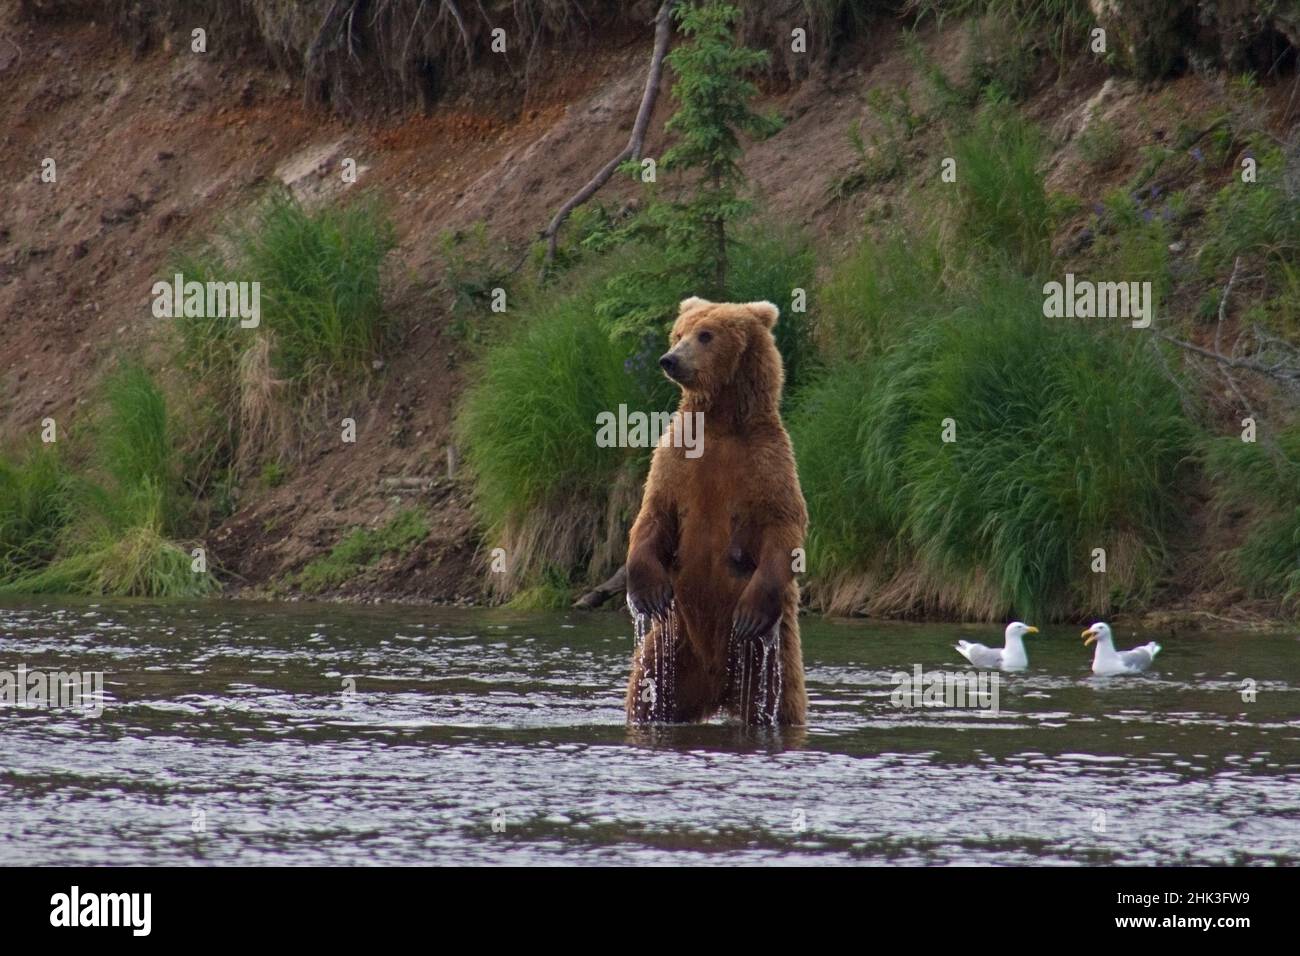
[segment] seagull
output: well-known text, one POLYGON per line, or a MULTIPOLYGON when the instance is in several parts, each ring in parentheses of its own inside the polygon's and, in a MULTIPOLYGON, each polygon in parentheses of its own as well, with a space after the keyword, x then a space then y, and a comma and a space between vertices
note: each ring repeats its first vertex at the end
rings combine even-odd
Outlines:
POLYGON ((1094 675, 1107 676, 1138 673, 1150 668, 1154 658, 1161 648, 1158 643, 1150 642, 1130 650, 1117 652, 1114 647, 1111 629, 1106 623, 1098 622, 1081 633, 1085 645, 1096 642, 1092 668, 1094 675))
POLYGON ((1000 649, 990 648, 982 644, 960 640, 954 648, 971 663, 977 667, 990 669, 1013 670, 1022 670, 1027 667, 1028 661, 1022 639, 1025 635, 1039 633, 1037 628, 1017 621, 1008 625, 1005 630, 1005 647, 1000 649))

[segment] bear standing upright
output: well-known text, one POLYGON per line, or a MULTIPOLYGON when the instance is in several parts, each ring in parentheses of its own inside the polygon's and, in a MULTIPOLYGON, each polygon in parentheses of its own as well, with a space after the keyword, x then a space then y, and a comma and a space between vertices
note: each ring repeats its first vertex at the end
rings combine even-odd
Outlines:
POLYGON ((722 304, 690 297, 682 302, 661 367, 683 390, 677 415, 655 449, 640 511, 631 531, 627 564, 628 601, 635 613, 651 618, 650 630, 634 655, 626 702, 629 722, 690 722, 706 720, 722 709, 746 723, 796 725, 805 723, 806 699, 798 621, 799 591, 794 569, 807 525, 806 505, 798 481, 792 447, 778 410, 785 372, 772 333, 780 311, 771 303, 722 304), (691 443, 681 441, 684 417, 703 422, 691 443))

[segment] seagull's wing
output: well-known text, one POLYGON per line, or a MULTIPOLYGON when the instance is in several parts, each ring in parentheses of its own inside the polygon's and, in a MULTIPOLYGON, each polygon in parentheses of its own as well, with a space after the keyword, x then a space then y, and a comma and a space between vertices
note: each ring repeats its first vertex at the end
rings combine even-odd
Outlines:
POLYGON ((1002 654, 1002 649, 992 649, 982 644, 972 643, 963 640, 958 642, 956 648, 969 662, 977 667, 988 669, 996 669, 1001 666, 1002 654))
POLYGON ((1160 645, 1154 642, 1126 651, 1119 652, 1119 658, 1126 668, 1131 671, 1144 671, 1150 667, 1155 656, 1160 650, 1160 645))

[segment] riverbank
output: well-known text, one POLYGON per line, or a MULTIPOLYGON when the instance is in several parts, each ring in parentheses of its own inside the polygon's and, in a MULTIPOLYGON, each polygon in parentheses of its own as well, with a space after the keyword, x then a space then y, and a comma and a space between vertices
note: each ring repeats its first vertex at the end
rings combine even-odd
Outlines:
MULTIPOLYGON (((6 453, 39 433, 46 418, 86 442, 69 453, 79 472, 95 455, 88 417, 123 353, 138 354, 178 409, 177 434, 193 429, 183 399, 197 391, 168 334, 150 315, 147 291, 181 251, 224 235, 274 186, 312 213, 371 197, 384 202, 396 243, 381 269, 388 338, 347 386, 292 400, 291 452, 222 466, 207 477, 177 538, 187 552, 198 546, 230 595, 467 603, 528 599, 564 603, 604 577, 615 549, 578 542, 565 565, 500 589, 489 563, 501 541, 482 514, 482 479, 470 470, 455 420, 490 348, 533 318, 531 311, 491 312, 490 295, 562 201, 623 143, 640 95, 650 31, 626 22, 585 39, 552 37, 526 83, 491 81, 406 108, 359 94, 349 115, 304 96, 296 72, 244 55, 193 56, 175 28, 133 50, 83 17, 28 19, 9 9, 3 26, 22 56, 0 50, 0 70, 14 93, 0 109, 8 140, 0 170, 19 186, 0 220, 0 312, 14 318, 0 332, 6 391, 0 418, 6 453), (422 535, 401 535, 403 514, 418 511, 422 535), (56 160, 58 180, 43 183, 36 173, 45 157, 56 160), (339 175, 345 160, 355 160, 355 184, 339 175), (340 440, 345 419, 355 424, 354 441, 340 440)), ((954 136, 949 117, 998 98, 1044 134, 1043 195, 1056 204, 1044 241, 1056 265, 1118 256, 1155 276, 1169 334, 1204 351, 1249 344, 1256 328, 1293 342, 1294 288, 1275 278, 1266 248, 1289 248, 1292 235, 1249 236, 1211 268, 1217 233, 1260 223, 1226 191, 1247 159, 1263 159, 1262 142, 1293 129, 1294 54, 1281 47, 1280 72, 1244 85, 1222 68, 1174 70, 1155 85, 1086 56, 1063 70, 1031 43, 988 58, 975 22, 922 20, 915 45, 904 38, 906 22, 886 18, 804 66, 765 73, 759 106, 785 119, 779 134, 747 145, 741 163, 766 218, 799 229, 816 257, 810 330, 823 338, 807 367, 854 340, 864 362, 875 362, 854 305, 889 295, 841 266, 895 223, 917 235, 916 210, 942 205, 932 177, 954 136)), ((1251 545, 1260 526, 1280 526, 1288 503, 1279 496, 1276 515, 1255 505, 1284 484, 1269 477, 1232 497, 1222 476, 1251 474, 1251 461, 1202 466, 1200 445, 1186 444, 1161 477, 1158 549, 1120 533, 1110 572, 1124 583, 1074 595, 1093 544, 1061 532, 1075 553, 1055 558, 1056 617, 1088 605, 1190 625, 1281 618, 1286 591, 1239 567, 1243 549, 1266 569, 1284 540, 1251 545)), ((934 573, 911 565, 911 544, 891 567, 868 566, 877 546, 850 521, 832 576, 819 561, 809 595, 823 611, 923 618, 996 617, 1008 599, 985 589, 982 552, 962 572, 960 593, 937 594, 934 573)), ((1216 364, 1167 348, 1165 358, 1179 373, 1167 390, 1205 434, 1232 440, 1250 409, 1271 441, 1294 420, 1294 406, 1247 372, 1225 379, 1216 364)), ((614 179, 600 197, 612 220, 635 215, 645 199, 637 184, 614 179)), ((646 140, 660 151, 673 106, 666 87, 646 140)), ((921 499, 887 518, 882 534, 899 535, 923 511, 921 499)), ((575 235, 602 239, 603 222, 574 225, 575 235)), ((555 525, 554 502, 544 501, 532 520, 555 525)), ((600 542, 619 540, 618 507, 600 542)), ((956 288, 941 308, 967 308, 956 288)), ((259 381, 274 396, 279 369, 259 381)))

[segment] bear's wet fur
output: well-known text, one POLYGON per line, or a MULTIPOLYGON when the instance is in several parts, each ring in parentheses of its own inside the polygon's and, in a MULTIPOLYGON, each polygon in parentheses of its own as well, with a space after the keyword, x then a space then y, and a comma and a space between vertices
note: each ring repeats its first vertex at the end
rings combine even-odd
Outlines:
POLYGON ((661 367, 682 389, 679 414, 703 413, 703 450, 696 458, 667 432, 655 450, 639 513, 630 534, 627 574, 629 603, 652 622, 643 644, 634 655, 625 705, 629 722, 699 722, 724 711, 744 723, 803 725, 807 707, 798 620, 799 592, 794 571, 808 520, 790 441, 779 415, 784 369, 772 332, 780 312, 772 303, 715 303, 691 297, 682 302, 661 367), (779 620, 776 653, 764 649, 779 620))

